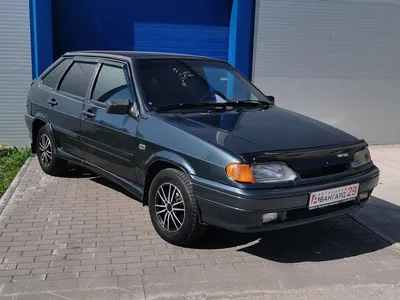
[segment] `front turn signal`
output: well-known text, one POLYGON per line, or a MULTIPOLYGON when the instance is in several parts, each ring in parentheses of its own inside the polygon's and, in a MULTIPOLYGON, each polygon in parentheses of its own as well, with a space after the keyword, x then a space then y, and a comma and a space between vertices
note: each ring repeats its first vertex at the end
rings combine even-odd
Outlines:
POLYGON ((254 178, 251 169, 249 165, 245 164, 231 163, 233 164, 229 164, 226 168, 226 173, 232 180, 243 183, 254 183, 254 178))

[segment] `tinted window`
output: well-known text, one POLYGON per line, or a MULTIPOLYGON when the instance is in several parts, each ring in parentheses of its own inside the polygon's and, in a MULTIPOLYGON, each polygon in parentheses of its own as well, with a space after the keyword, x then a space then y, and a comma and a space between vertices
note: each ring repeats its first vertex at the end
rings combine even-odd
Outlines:
POLYGON ((78 96, 83 98, 86 97, 86 93, 92 77, 96 67, 96 63, 89 63, 75 62, 71 67, 68 72, 65 76, 60 85, 59 90, 74 95, 78 96))
POLYGON ((71 59, 65 59, 52 69, 48 74, 43 77, 42 82, 43 84, 52 88, 55 88, 62 75, 63 75, 69 65, 71 61, 71 59))
POLYGON ((96 81, 95 86, 92 97, 93 100, 100 102, 105 102, 110 99, 131 99, 126 79, 124 69, 121 67, 112 66, 108 65, 103 65, 100 70, 98 77, 96 81))
POLYGON ((152 107, 157 107, 190 102, 197 102, 205 95, 210 92, 210 88, 206 80, 204 80, 204 74, 197 73, 186 63, 180 60, 170 59, 165 60, 139 60, 138 64, 143 87, 148 104, 152 107))
POLYGON ((137 61, 138 69, 143 90, 148 106, 152 108, 189 103, 210 102, 217 103, 254 100, 268 101, 265 96, 261 93, 238 72, 232 66, 225 62, 197 59, 188 60, 177 58, 170 59, 141 59, 137 61))

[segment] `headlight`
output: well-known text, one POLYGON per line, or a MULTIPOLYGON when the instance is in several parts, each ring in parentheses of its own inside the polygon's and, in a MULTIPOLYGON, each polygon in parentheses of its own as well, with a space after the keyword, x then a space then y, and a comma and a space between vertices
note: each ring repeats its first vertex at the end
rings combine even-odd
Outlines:
POLYGON ((362 150, 355 153, 353 162, 351 164, 352 167, 355 168, 362 166, 370 162, 371 162, 371 157, 368 148, 366 148, 362 150))
POLYGON ((280 163, 265 163, 261 164, 254 164, 250 166, 245 164, 231 164, 226 167, 226 172, 229 177, 233 180, 244 183, 262 183, 277 182, 290 181, 295 179, 296 175, 294 171, 284 164, 280 163))
POLYGON ((251 169, 254 177, 254 182, 270 182, 287 181, 291 181, 295 179, 296 175, 292 169, 285 165, 280 163, 268 163, 266 164, 253 164, 251 169))

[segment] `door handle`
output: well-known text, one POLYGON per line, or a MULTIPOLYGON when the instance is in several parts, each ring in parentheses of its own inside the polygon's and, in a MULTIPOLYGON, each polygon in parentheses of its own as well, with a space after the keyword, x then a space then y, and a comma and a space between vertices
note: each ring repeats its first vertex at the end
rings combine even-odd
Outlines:
POLYGON ((47 100, 47 102, 48 103, 52 106, 57 105, 57 101, 54 99, 51 99, 47 100))
POLYGON ((89 111, 82 111, 82 114, 87 118, 91 118, 95 117, 95 114, 89 111))

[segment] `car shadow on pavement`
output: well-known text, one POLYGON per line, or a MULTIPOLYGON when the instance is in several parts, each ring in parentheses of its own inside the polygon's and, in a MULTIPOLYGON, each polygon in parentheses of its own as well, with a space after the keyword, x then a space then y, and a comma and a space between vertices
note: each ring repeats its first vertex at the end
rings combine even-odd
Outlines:
POLYGON ((357 211, 351 214, 356 220, 363 224, 367 224, 370 229, 376 232, 386 240, 390 243, 400 243, 400 206, 395 204, 393 200, 398 199, 398 195, 391 195, 385 200, 381 198, 372 196, 370 204, 363 209, 357 211), (389 197, 393 197, 391 201, 389 201, 389 197))
POLYGON ((136 199, 133 195, 123 188, 113 182, 110 181, 102 177, 93 177, 95 178, 91 178, 91 180, 104 186, 108 188, 112 189, 121 193, 128 197, 132 198, 132 200, 136 200, 136 201, 140 202, 140 201, 136 199))
POLYGON ((132 198, 132 199, 136 200, 136 198, 130 193, 126 190, 120 186, 109 180, 95 174, 89 170, 77 165, 71 164, 69 164, 68 167, 67 172, 64 173, 60 175, 58 175, 58 177, 67 178, 85 178, 97 183, 103 186, 125 195, 132 198))
MULTIPOLYGON (((212 227, 209 228, 206 236, 201 243, 193 246, 193 248, 210 249, 223 249, 235 247, 237 251, 247 253, 268 260, 283 263, 316 262, 339 260, 345 258, 356 257, 360 255, 372 253, 386 248, 396 241, 391 242, 382 238, 360 223, 357 218, 347 215, 309 224, 280 230, 261 233, 247 234, 239 234, 212 227)), ((372 203, 388 211, 384 212, 380 211, 383 215, 389 214, 389 210, 398 214, 397 223, 400 227, 400 207, 399 207, 381 199, 375 198, 372 203)), ((366 218, 376 216, 372 210, 376 210, 372 204, 358 211, 360 212, 364 210, 363 214, 366 214, 366 218)))
POLYGON ((73 164, 69 163, 67 166, 67 171, 57 175, 57 177, 66 178, 82 178, 99 177, 90 171, 80 166, 73 164))

